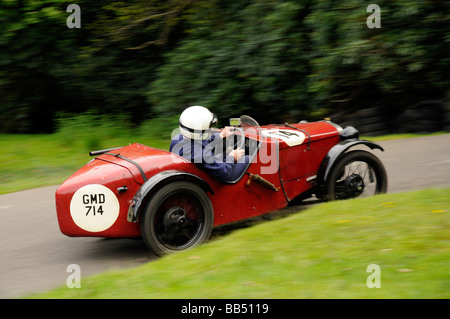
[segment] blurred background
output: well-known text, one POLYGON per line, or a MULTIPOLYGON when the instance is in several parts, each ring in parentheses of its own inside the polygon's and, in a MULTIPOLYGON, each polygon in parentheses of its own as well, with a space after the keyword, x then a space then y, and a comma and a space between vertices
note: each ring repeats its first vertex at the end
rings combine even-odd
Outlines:
POLYGON ((426 132, 450 130, 449 87, 450 61, 450 1, 376 1, 381 9, 381 28, 370 29, 366 26, 368 1, 299 0, 285 1, 259 0, 189 0, 73 1, 81 8, 81 28, 68 28, 66 22, 70 14, 66 10, 70 2, 60 0, 32 1, 0 0, 0 133, 54 133, 72 114, 83 114, 101 119, 113 119, 132 128, 158 123, 161 130, 168 130, 167 123, 176 123, 177 117, 184 108, 191 105, 205 105, 224 119, 244 113, 255 117, 263 124, 285 121, 316 120, 328 117, 341 124, 353 124, 368 136, 400 132, 426 132))
MULTIPOLYGON (((31 291, 65 283, 67 264, 80 264, 84 276, 113 268, 130 267, 152 259, 142 242, 63 239, 56 224, 54 197, 55 187, 90 160, 88 151, 120 146, 136 141, 160 149, 169 149, 171 131, 178 126, 178 117, 183 109, 192 105, 205 105, 219 116, 220 126, 227 125, 228 118, 248 114, 262 124, 321 120, 326 117, 343 126, 354 125, 364 136, 403 133, 450 132, 450 1, 424 0, 345 0, 140 0, 124 1, 0 0, 0 164, 0 195, 1 226, 0 298, 23 295, 31 291), (381 7, 381 28, 369 28, 367 8, 372 2, 381 7), (80 7, 80 28, 68 28, 67 21, 74 12, 66 10, 71 3, 80 7)), ((113 296, 136 296, 145 280, 155 287, 155 297, 164 298, 160 293, 169 286, 177 297, 207 296, 258 297, 374 297, 448 298, 448 191, 428 191, 385 197, 381 205, 374 196, 371 202, 344 203, 304 215, 279 227, 255 228, 251 236, 232 237, 206 254, 179 262, 162 264, 130 280, 117 280, 127 285, 122 290, 100 283, 113 296), (383 289, 367 289, 365 268, 372 263, 382 265, 383 289), (198 296, 186 277, 185 266, 187 260, 199 272, 198 296), (163 269, 174 278, 155 278, 153 269, 163 269)), ((390 193, 428 187, 448 187, 448 136, 441 137, 397 140, 383 145, 387 150, 381 158, 388 170, 390 193)), ((89 288, 80 291, 88 298, 92 296, 89 288)))

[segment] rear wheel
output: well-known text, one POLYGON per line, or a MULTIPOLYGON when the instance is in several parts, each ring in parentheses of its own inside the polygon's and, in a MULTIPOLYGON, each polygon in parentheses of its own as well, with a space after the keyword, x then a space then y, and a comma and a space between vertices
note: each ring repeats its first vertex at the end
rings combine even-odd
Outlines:
POLYGON ((145 243, 154 253, 161 256, 167 254, 188 249, 198 245, 206 241, 210 236, 213 224, 213 208, 209 198, 202 188, 195 184, 184 181, 179 181, 167 185, 161 188, 149 201, 145 209, 141 223, 141 232, 145 243))
POLYGON ((387 192, 387 175, 384 167, 380 160, 374 155, 368 152, 359 150, 347 153, 337 162, 329 177, 328 190, 328 199, 333 200, 346 199, 358 197, 366 197, 381 193, 387 192))

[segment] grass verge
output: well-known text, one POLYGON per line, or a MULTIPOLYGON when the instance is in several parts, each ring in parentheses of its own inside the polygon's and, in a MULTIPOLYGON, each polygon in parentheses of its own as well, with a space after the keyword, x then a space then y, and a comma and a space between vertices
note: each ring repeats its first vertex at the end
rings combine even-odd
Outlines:
POLYGON ((172 128, 177 127, 172 118, 167 119, 151 120, 136 128, 131 128, 131 125, 117 119, 106 119, 90 114, 83 114, 71 117, 67 116, 61 119, 61 126, 57 132, 53 134, 20 135, 4 134, 0 135, 0 182, 0 194, 8 193, 38 187, 54 185, 61 183, 90 160, 89 151, 122 146, 137 142, 161 149, 168 149, 170 144, 170 136, 172 128), (164 131, 161 127, 166 127, 164 131))
POLYGON ((98 149, 129 145, 127 144, 137 142, 163 149, 168 149, 169 144, 168 140, 162 140, 143 137, 123 137, 103 139, 91 148, 87 145, 82 143, 67 144, 56 134, 50 135, 0 135, 0 161, 2 164, 0 167, 0 194, 2 194, 34 188, 60 184, 72 174, 92 159, 88 154, 89 151, 98 149))
POLYGON ((383 141, 398 139, 412 138, 419 137, 434 136, 439 135, 448 134, 448 132, 436 132, 434 133, 426 133, 422 134, 418 133, 405 133, 391 134, 379 136, 362 136, 361 139, 364 139, 376 142, 383 141))
POLYGON ((81 289, 63 287, 31 298, 288 298, 450 298, 450 275, 448 268, 450 257, 450 236, 449 231, 450 189, 417 191, 399 194, 385 194, 369 198, 320 204, 302 212, 233 232, 229 235, 212 241, 192 250, 164 257, 131 270, 109 272, 81 280, 81 289), (380 267, 380 288, 368 288, 367 280, 371 273, 366 270, 373 263, 380 267))

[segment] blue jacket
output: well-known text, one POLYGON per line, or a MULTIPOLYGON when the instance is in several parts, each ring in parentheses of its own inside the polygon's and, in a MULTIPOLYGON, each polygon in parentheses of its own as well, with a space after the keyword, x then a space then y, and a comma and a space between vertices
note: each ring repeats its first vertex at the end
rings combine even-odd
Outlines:
POLYGON ((219 180, 224 182, 233 180, 233 170, 235 165, 234 158, 228 155, 221 150, 217 156, 214 149, 222 147, 222 140, 218 133, 211 135, 207 140, 194 140, 186 138, 179 134, 172 139, 170 147, 170 151, 192 162, 209 173, 214 176, 219 180))

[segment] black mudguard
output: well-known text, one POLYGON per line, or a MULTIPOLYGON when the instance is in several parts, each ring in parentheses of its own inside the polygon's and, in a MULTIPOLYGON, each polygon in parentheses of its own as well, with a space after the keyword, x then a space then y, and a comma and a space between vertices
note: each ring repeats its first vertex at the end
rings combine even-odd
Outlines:
POLYGON ((203 188, 207 192, 214 193, 209 184, 205 181, 199 177, 193 174, 175 170, 167 170, 169 171, 164 171, 157 174, 152 177, 146 182, 140 188, 136 193, 129 208, 127 216, 127 220, 130 222, 137 222, 139 219, 139 214, 141 206, 147 202, 147 200, 152 193, 158 190, 161 186, 176 180, 188 180, 193 182, 197 184, 203 188))
POLYGON ((384 149, 377 143, 365 140, 355 139, 349 139, 341 142, 330 149, 328 153, 323 160, 319 169, 317 180, 319 189, 323 190, 323 189, 327 184, 330 173, 340 157, 349 149, 354 146, 362 144, 367 146, 371 149, 378 149, 384 152, 384 149))

